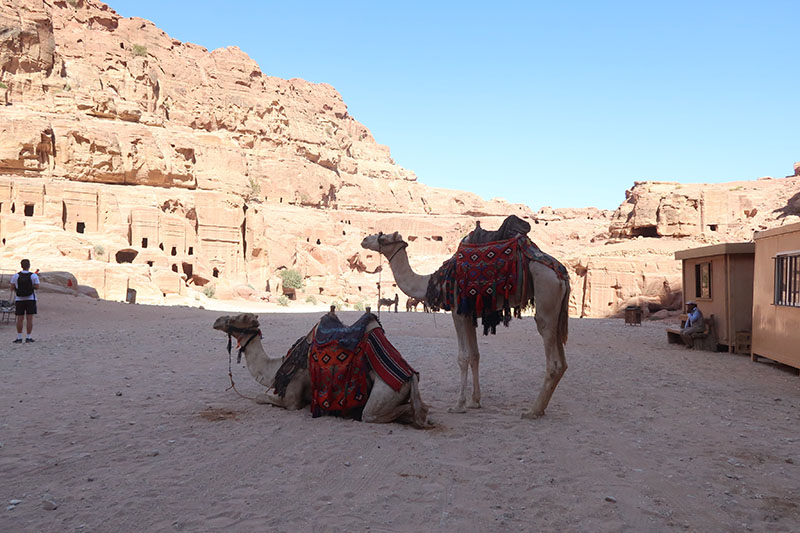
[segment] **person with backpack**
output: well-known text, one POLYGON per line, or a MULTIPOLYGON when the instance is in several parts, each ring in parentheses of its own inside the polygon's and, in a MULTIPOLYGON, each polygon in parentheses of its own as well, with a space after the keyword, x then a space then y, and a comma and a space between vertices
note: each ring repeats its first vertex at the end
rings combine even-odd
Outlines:
POLYGON ((27 317, 26 337, 25 342, 30 343, 35 342, 32 337, 33 321, 33 317, 37 312, 37 300, 35 291, 38 290, 40 282, 37 274, 29 271, 30 267, 30 261, 24 258, 21 262, 22 271, 13 275, 10 282, 12 293, 15 293, 15 307, 17 337, 14 343, 22 343, 22 332, 24 317, 27 317))

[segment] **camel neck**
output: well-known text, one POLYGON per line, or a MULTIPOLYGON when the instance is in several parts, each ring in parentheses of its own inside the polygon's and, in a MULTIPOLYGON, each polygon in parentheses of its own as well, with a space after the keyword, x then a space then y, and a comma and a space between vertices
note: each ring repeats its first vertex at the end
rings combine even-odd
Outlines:
POLYGON ((421 299, 424 299, 427 291, 428 282, 431 276, 429 275, 420 275, 414 272, 409 263, 407 252, 407 245, 398 249, 389 251, 385 255, 390 258, 389 263, 394 277, 399 289, 408 296, 421 299))
POLYGON ((273 358, 269 357, 263 348, 261 339, 255 339, 248 343, 244 351, 244 355, 247 368, 256 381, 267 387, 271 387, 273 383, 274 377, 283 362, 283 358, 273 358))

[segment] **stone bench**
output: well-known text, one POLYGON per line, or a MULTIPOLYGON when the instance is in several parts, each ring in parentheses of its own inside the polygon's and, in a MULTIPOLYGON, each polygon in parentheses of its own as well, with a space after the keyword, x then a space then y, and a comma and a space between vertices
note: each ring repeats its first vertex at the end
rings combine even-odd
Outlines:
MULTIPOLYGON (((712 314, 705 318, 705 328, 703 332, 694 333, 691 337, 695 340, 693 348, 696 350, 716 351, 718 342, 716 332, 714 315, 712 314)), ((673 344, 685 344, 681 335, 681 328, 677 327, 666 328, 668 343, 673 344)))

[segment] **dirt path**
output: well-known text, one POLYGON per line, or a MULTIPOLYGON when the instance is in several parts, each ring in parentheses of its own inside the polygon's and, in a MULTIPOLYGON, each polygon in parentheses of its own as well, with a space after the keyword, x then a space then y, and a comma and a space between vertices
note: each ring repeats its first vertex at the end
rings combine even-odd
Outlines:
MULTIPOLYGON (((219 312, 182 308, 134 306, 56 295, 43 295, 33 345, 13 345, 13 326, 0 325, 0 396, 3 416, 0 425, 0 492, 5 503, 0 513, 1 531, 533 531, 550 530, 573 531, 797 531, 800 527, 800 377, 778 365, 752 363, 746 356, 688 351, 666 343, 663 322, 628 328, 619 320, 572 320, 567 355, 569 368, 543 420, 522 421, 518 414, 533 400, 544 376, 544 353, 532 319, 516 321, 493 337, 481 337, 483 408, 461 415, 446 413, 456 396, 455 340, 450 316, 418 313, 381 313, 388 337, 420 373, 423 398, 431 404, 436 430, 420 431, 398 425, 373 425, 288 412, 239 399, 228 387, 225 337, 210 327, 219 312), (45 510, 45 498, 57 504, 56 510, 45 510)), ((277 356, 308 330, 320 314, 261 314, 265 349, 277 356)), ((240 366, 234 373, 241 392, 254 395, 260 388, 240 366)), ((345 311, 343 321, 352 323, 358 314, 345 311)))

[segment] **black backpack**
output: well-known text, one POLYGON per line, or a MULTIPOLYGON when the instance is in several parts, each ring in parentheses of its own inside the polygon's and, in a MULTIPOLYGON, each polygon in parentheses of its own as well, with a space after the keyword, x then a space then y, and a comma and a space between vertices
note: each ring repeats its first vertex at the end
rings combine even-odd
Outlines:
POLYGON ((32 272, 19 272, 16 284, 16 292, 17 296, 24 297, 30 296, 34 293, 34 289, 32 281, 32 272))

